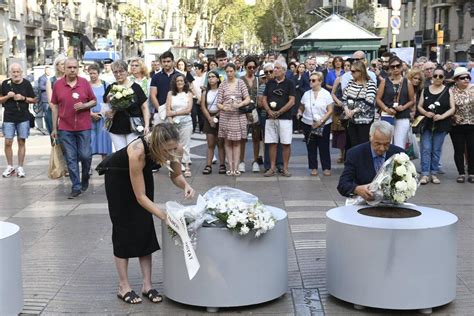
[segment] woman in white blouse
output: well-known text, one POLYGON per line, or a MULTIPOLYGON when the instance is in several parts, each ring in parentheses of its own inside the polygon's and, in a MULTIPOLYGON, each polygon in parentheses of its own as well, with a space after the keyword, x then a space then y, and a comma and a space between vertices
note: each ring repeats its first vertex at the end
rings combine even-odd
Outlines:
POLYGON ((182 162, 185 164, 184 177, 191 177, 191 172, 189 167, 190 163, 190 144, 193 126, 192 125, 191 113, 193 104, 191 92, 189 90, 189 84, 186 80, 183 74, 179 73, 172 78, 170 84, 170 90, 168 93, 166 104, 168 122, 176 124, 178 128, 180 136, 180 143, 183 147, 183 155, 182 162))
POLYGON ((324 176, 331 176, 330 144, 329 144, 333 107, 333 100, 330 93, 326 90, 322 89, 321 85, 324 79, 322 72, 315 72, 310 77, 310 85, 311 89, 305 92, 301 100, 301 105, 296 116, 303 118, 301 120, 307 148, 309 169, 311 169, 311 176, 318 176, 318 162, 317 158, 318 148, 324 176))

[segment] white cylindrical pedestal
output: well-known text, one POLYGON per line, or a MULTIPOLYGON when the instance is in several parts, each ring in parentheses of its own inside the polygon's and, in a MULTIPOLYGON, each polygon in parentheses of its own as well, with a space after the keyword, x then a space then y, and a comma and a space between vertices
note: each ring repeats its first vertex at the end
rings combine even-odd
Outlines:
POLYGON ((358 211, 369 206, 346 206, 333 209, 327 212, 327 286, 330 294, 340 299, 357 305, 388 309, 408 310, 417 309, 428 309, 446 304, 454 300, 456 295, 457 216, 441 210, 411 205, 406 205, 401 208, 408 208, 421 212, 419 216, 408 218, 384 218, 362 215, 358 211))
POLYGON ((166 224, 162 223, 164 294, 169 298, 180 303, 211 308, 242 306, 261 303, 275 299, 286 293, 288 285, 287 242, 287 215, 285 211, 273 207, 267 206, 277 220, 275 227, 270 231, 258 238, 251 234, 243 237, 224 228, 202 227, 198 230, 196 255, 200 263, 200 269, 193 279, 189 280, 185 264, 182 247, 175 245, 168 232, 166 224))
POLYGON ((23 308, 22 266, 21 259, 21 248, 20 227, 14 224, 0 221, 0 315, 16 315, 20 313, 23 308))

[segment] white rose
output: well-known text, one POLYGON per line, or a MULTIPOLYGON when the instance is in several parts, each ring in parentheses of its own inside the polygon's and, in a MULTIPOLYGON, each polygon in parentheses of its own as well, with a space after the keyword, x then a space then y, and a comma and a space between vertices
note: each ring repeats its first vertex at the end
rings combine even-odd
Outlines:
POLYGON ((416 175, 416 169, 413 163, 411 162, 410 161, 407 165, 407 168, 410 174, 411 173, 412 175, 416 175))
POLYGON ((406 168, 404 166, 401 166, 397 167, 395 171, 398 176, 404 176, 407 172, 406 168))
POLYGON ((396 154, 394 160, 395 158, 395 161, 401 164, 403 164, 407 162, 408 160, 409 162, 409 157, 404 153, 398 153, 400 154, 396 154))
POLYGON ((270 101, 270 107, 272 108, 276 108, 277 105, 276 102, 272 101, 271 103, 270 101))
POLYGON ((400 204, 405 202, 406 199, 404 194, 398 194, 398 193, 393 195, 393 198, 396 203, 400 203, 400 204))
POLYGON ((124 90, 121 92, 124 97, 128 96, 129 94, 127 90, 124 90))
POLYGON ((144 131, 144 127, 142 126, 137 126, 136 130, 137 128, 137 132, 142 133, 144 131))
POLYGON ((413 178, 412 178, 407 181, 407 186, 410 191, 413 192, 413 196, 417 188, 417 183, 415 179, 413 178))
POLYGON ((248 234, 250 230, 249 227, 248 227, 244 225, 244 226, 241 227, 240 231, 240 235, 244 235, 248 234))
POLYGON ((400 191, 405 191, 408 187, 408 186, 407 182, 403 181, 399 181, 395 183, 395 188, 400 191))
POLYGON ((427 107, 431 110, 434 110, 435 109, 435 105, 433 104, 431 104, 427 107))
POLYGON ((132 88, 128 88, 126 91, 128 92, 128 95, 132 95, 134 92, 132 88))
POLYGON ((219 121, 217 117, 214 117, 213 120, 213 122, 217 124, 219 121))
POLYGON ((123 96, 124 95, 120 92, 117 92, 114 96, 115 99, 121 99, 123 96))
POLYGON ((79 98, 79 94, 75 92, 72 94, 72 96, 74 99, 78 99, 79 98))
POLYGON ((236 227, 237 224, 237 220, 235 216, 229 216, 227 220, 227 226, 230 228, 232 228, 236 227))

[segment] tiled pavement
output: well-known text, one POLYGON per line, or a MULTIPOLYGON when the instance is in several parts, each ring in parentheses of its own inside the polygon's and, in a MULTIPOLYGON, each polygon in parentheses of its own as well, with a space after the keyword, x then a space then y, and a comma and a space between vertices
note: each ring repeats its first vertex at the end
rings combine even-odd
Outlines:
MULTIPOLYGON (((102 178, 94 174, 89 191, 77 200, 66 200, 66 194, 71 190, 67 179, 54 181, 47 178, 46 173, 49 155, 48 139, 43 136, 32 136, 27 143, 26 179, 13 178, 0 180, 0 219, 15 223, 21 226, 23 237, 23 271, 25 302, 23 313, 52 315, 68 313, 75 314, 85 313, 96 314, 198 315, 205 313, 205 309, 180 304, 167 299, 161 304, 155 305, 147 301, 135 307, 120 302, 116 297, 117 279, 112 257, 111 230, 102 178)), ((199 158, 205 155, 205 149, 200 135, 194 135, 193 159, 191 184, 199 192, 203 192, 216 185, 229 185, 251 192, 260 197, 264 203, 285 209, 288 213, 289 221, 288 275, 289 287, 286 295, 274 301, 259 305, 240 308, 222 309, 219 314, 286 315, 316 315, 413 314, 417 311, 398 312, 373 309, 357 311, 349 304, 329 296, 325 287, 325 211, 344 202, 335 189, 342 166, 338 165, 333 166, 333 177, 310 177, 307 170, 304 143, 299 139, 294 140, 290 169, 293 174, 292 178, 265 178, 260 174, 245 173, 241 178, 231 178, 216 174, 216 166, 213 175, 205 176, 200 174, 205 162, 199 158)), ((450 141, 447 137, 443 159, 446 175, 442 176, 443 184, 422 186, 412 202, 451 211, 459 217, 459 249, 457 298, 453 303, 434 309, 434 315, 474 315, 474 221, 472 215, 474 211, 473 184, 455 184, 455 172, 450 141)), ((170 200, 182 201, 182 192, 171 186, 163 171, 155 175, 156 188, 155 197, 159 204, 170 200)), ((157 288, 162 289, 162 264, 161 251, 154 254, 153 279, 157 288)), ((130 280, 135 291, 140 289, 140 272, 137 260, 130 260, 130 280)), ((161 238, 160 225, 155 221, 159 239, 161 238)), ((5 163, 2 151, 0 163, 3 171, 5 163)), ((338 154, 333 151, 333 162, 338 154)), ((3 148, 3 137, 0 144, 3 148)))

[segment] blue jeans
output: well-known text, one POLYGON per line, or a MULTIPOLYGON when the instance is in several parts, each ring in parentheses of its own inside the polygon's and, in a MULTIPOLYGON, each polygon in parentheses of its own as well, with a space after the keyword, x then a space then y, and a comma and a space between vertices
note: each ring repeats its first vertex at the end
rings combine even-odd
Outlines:
MULTIPOLYGON (((264 144, 264 169, 266 170, 270 169, 269 147, 269 144, 264 144)), ((276 164, 277 168, 282 168, 283 164, 282 151, 282 147, 281 143, 278 143, 277 148, 277 157, 276 164)), ((267 117, 266 112, 264 115, 260 114, 259 117, 259 121, 261 128, 262 136, 264 140, 265 138, 265 125, 267 117)))
POLYGON ((422 176, 428 176, 431 174, 437 174, 439 170, 439 166, 441 155, 442 148, 446 134, 446 132, 432 132, 431 129, 425 129, 421 135, 421 162, 422 176))
POLYGON ((82 171, 82 182, 87 182, 89 178, 89 172, 92 158, 91 147, 91 130, 77 131, 68 131, 60 130, 59 134, 64 150, 65 158, 68 169, 73 191, 81 191, 81 180, 78 162, 81 161, 82 171))

